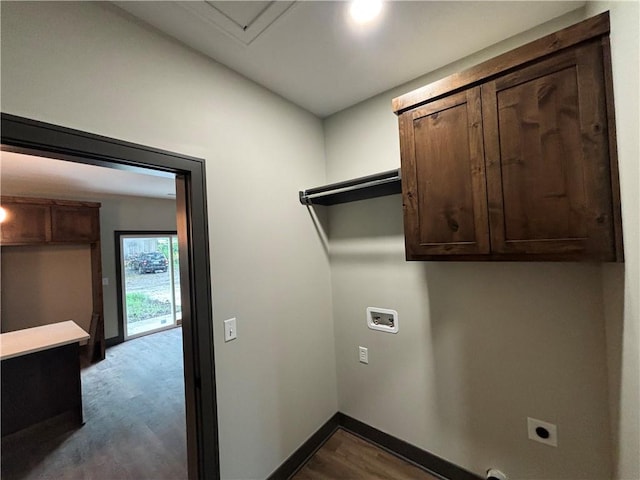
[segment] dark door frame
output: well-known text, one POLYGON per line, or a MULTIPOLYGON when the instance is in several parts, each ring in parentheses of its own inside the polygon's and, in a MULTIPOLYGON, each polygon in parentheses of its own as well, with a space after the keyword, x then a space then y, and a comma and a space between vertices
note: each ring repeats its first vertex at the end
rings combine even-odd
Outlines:
POLYGON ((116 269, 117 302, 118 324, 118 332, 117 336, 106 340, 106 345, 111 346, 125 342, 124 333, 124 322, 123 287, 123 281, 124 275, 122 270, 121 259, 122 252, 121 245, 121 237, 125 235, 160 235, 173 236, 177 234, 177 231, 163 230, 115 230, 114 234, 116 269))
POLYGON ((204 160, 17 116, 1 113, 1 150, 138 172, 142 168, 176 174, 177 227, 180 259, 180 279, 182 294, 183 333, 188 469, 190 479, 220 479, 212 314, 211 287, 204 160))

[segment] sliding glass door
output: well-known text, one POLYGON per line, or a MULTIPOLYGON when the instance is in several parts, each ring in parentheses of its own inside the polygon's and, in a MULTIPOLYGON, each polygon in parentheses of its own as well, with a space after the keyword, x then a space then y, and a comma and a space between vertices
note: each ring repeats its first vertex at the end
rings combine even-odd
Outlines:
POLYGON ((120 247, 122 307, 125 340, 173 327, 180 323, 181 315, 178 246, 176 233, 158 234, 140 233, 142 234, 123 234, 119 236, 120 247))

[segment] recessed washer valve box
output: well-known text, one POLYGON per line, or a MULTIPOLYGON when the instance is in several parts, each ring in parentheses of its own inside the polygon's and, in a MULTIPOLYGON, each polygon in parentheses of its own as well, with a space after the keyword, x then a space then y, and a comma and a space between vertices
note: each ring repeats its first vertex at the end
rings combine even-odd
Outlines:
POLYGON ((366 317, 368 328, 394 334, 398 332, 398 313, 394 310, 375 307, 367 307, 366 312, 366 317))

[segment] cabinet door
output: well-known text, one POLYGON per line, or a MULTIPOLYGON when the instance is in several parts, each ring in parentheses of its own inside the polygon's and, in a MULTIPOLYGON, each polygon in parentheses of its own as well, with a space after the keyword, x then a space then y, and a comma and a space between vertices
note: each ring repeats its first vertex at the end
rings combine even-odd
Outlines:
POLYGON ((2 205, 6 212, 6 220, 0 225, 1 239, 2 245, 18 244, 41 243, 46 242, 50 240, 50 219, 49 206, 45 205, 13 203, 6 203, 2 205))
POLYGON ((94 208, 84 207, 58 206, 51 206, 52 242, 93 242, 99 240, 99 216, 98 209, 94 208))
POLYGON ((427 259, 431 255, 483 254, 489 252, 489 244, 481 109, 479 88, 474 88, 403 113, 400 117, 403 195, 406 249, 407 259, 427 259))
POLYGON ((591 43, 562 53, 482 86, 482 103, 485 138, 491 245, 492 252, 518 254, 553 254, 570 259, 614 260, 612 205, 602 53, 598 43, 591 43))

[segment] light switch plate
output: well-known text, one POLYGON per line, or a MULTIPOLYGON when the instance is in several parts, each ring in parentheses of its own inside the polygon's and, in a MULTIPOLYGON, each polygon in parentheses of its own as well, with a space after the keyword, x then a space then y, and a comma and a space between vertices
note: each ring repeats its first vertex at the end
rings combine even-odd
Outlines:
POLYGON ((359 346, 359 360, 361 363, 368 364, 368 349, 365 347, 359 346))
POLYGON ((224 321, 224 325, 225 341, 226 342, 236 339, 237 337, 236 318, 232 318, 224 321))

